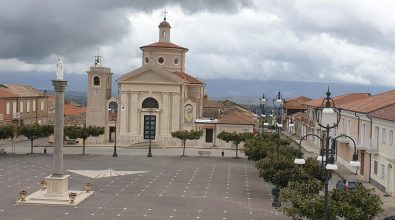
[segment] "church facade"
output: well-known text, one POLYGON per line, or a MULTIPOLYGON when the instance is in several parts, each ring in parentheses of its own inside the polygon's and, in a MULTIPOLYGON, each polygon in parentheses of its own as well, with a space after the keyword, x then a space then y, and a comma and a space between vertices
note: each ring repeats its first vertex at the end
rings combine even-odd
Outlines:
POLYGON ((116 141, 121 145, 132 146, 150 139, 163 145, 179 143, 170 136, 172 131, 196 129, 195 123, 196 119, 201 118, 203 110, 204 83, 185 72, 185 60, 188 49, 170 42, 170 24, 164 19, 159 25, 159 42, 140 47, 142 51, 142 66, 125 74, 118 79, 118 97, 111 97, 112 72, 109 68, 101 66, 101 62, 97 59, 95 66, 88 71, 87 119, 86 124, 105 127, 105 134, 98 138, 90 138, 89 143, 106 143, 116 141))

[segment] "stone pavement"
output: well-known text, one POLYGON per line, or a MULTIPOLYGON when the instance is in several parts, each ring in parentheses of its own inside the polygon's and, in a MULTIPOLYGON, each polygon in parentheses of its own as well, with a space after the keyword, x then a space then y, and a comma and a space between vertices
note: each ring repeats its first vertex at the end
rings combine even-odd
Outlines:
POLYGON ((126 219, 208 219, 245 219, 249 220, 266 219, 290 219, 278 213, 271 207, 272 199, 271 191, 272 186, 259 178, 258 172, 253 163, 245 159, 233 159, 233 152, 222 158, 219 154, 209 157, 198 157, 195 151, 188 151, 189 157, 180 157, 181 149, 155 149, 153 158, 147 158, 145 149, 142 154, 132 155, 121 155, 115 158, 111 156, 111 148, 102 148, 108 155, 91 155, 67 154, 64 158, 64 164, 65 170, 75 170, 65 172, 71 176, 69 184, 71 189, 80 190, 86 182, 92 183, 95 194, 87 200, 75 207, 56 207, 20 205, 15 205, 20 190, 25 189, 30 193, 39 189, 41 180, 51 172, 52 154, 19 154, 0 156, 0 216, 0 220, 47 219, 51 220, 86 219, 126 219), (93 170, 109 170, 124 171, 117 174, 105 175, 101 178, 89 178, 93 170), (168 150, 172 151, 173 155, 166 155, 168 150))
MULTIPOLYGON (((375 189, 376 194, 380 196, 381 200, 384 202, 383 207, 383 211, 381 215, 376 217, 376 219, 382 219, 385 217, 391 216, 395 216, 395 198, 387 195, 371 184, 345 167, 345 166, 339 163, 337 165, 339 170, 335 171, 338 176, 342 179, 353 179, 358 181, 362 183, 365 188, 371 188, 375 189)), ((301 145, 302 147, 305 151, 305 156, 312 156, 317 157, 320 153, 318 148, 308 142, 304 141, 302 141, 301 145)), ((283 132, 284 135, 290 139, 295 143, 299 144, 300 140, 298 137, 292 136, 290 134, 283 132)))

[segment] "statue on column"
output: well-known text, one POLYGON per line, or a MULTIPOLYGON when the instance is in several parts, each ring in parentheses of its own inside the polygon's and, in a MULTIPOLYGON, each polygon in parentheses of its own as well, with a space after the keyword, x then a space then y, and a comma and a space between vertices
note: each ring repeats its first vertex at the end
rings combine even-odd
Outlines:
POLYGON ((63 67, 63 62, 61 58, 59 57, 56 65, 57 69, 56 74, 56 79, 59 80, 63 80, 63 76, 64 72, 63 67))

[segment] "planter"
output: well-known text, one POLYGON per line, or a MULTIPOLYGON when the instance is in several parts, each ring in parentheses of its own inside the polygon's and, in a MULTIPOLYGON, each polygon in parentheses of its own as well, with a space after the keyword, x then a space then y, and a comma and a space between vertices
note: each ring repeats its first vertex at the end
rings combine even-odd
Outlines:
POLYGON ((45 180, 43 180, 39 183, 41 183, 42 190, 46 190, 47 188, 47 181, 45 180))
POLYGON ((90 183, 86 183, 84 188, 86 193, 89 193, 92 189, 92 184, 90 183))
POLYGON ((25 200, 27 196, 27 192, 24 190, 23 190, 19 192, 20 198, 22 202, 27 201, 25 200))
POLYGON ((70 204, 73 204, 77 195, 77 193, 70 192, 72 193, 69 193, 70 204))

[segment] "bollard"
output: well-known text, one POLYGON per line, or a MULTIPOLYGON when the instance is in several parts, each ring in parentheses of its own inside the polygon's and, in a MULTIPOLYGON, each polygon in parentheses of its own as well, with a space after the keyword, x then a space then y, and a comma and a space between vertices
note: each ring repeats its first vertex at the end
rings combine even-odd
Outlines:
POLYGON ((224 156, 224 150, 222 148, 222 153, 221 154, 223 158, 224 156))
POLYGON ((44 149, 44 154, 48 153, 47 152, 46 146, 44 149))

